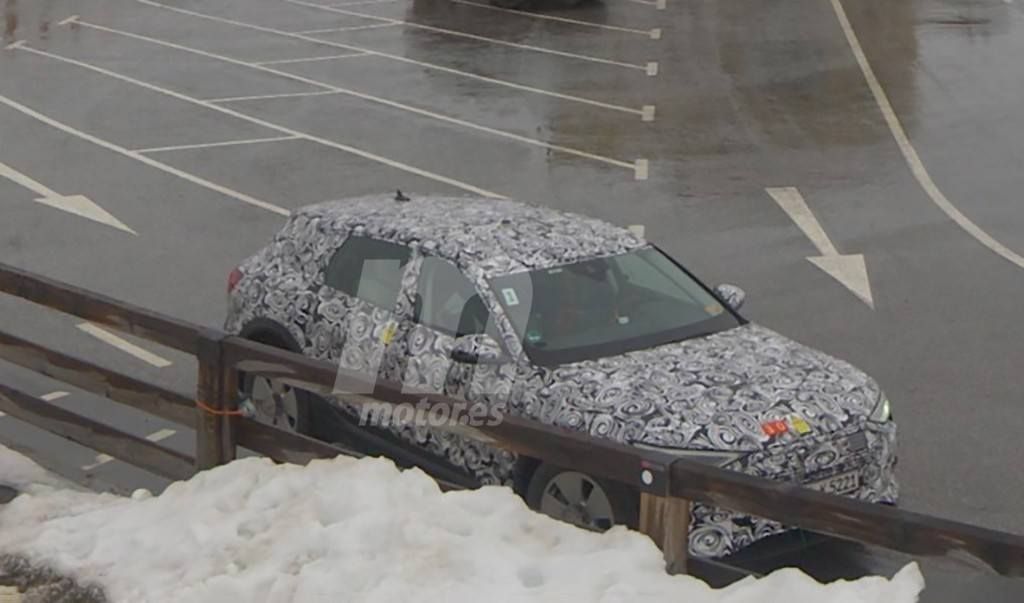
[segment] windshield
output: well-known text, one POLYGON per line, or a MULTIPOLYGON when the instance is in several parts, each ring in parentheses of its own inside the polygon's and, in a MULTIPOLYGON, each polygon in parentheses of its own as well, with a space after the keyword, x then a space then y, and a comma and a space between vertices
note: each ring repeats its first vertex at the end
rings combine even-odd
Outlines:
POLYGON ((698 282, 659 250, 648 247, 634 252, 536 271, 516 273, 492 279, 490 284, 513 324, 531 361, 537 364, 549 366, 614 355, 724 330, 740 325, 740 320, 726 309, 698 282))

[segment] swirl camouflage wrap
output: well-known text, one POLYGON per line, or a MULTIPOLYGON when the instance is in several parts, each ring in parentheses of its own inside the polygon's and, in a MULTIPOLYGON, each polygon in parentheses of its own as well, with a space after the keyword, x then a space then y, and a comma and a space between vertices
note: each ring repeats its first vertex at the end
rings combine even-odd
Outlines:
MULTIPOLYGON (((553 366, 537 366, 529 361, 518 334, 488 283, 489 279, 522 271, 552 268, 645 248, 648 244, 627 230, 593 219, 510 201, 429 197, 401 203, 385 195, 315 205, 296 211, 268 246, 241 264, 241 276, 230 295, 226 330, 249 336, 254 325, 274 324, 287 331, 307 355, 338 363, 343 368, 399 381, 412 391, 442 393, 557 426, 632 445, 650 446, 680 454, 699 451, 722 453, 723 466, 756 476, 815 485, 867 501, 894 503, 899 495, 894 472, 896 425, 886 417, 873 417, 884 396, 875 382, 853 366, 749 322, 713 334, 624 353, 553 366), (420 323, 416 317, 422 302, 421 270, 427 257, 449 261, 485 307, 493 340, 481 334, 457 347, 508 361, 464 365, 451 360, 457 342, 453 331, 420 323), (326 275, 339 248, 354 237, 386 242, 404 250, 395 304, 375 305, 370 292, 353 295, 328 284, 326 275)), ((474 474, 482 483, 511 484, 516 476, 517 456, 447 432, 406 424, 392 428, 398 436, 474 474)), ((773 522, 704 505, 693 505, 689 548, 694 555, 720 557, 785 528, 773 522)), ((742 300, 742 291, 729 289, 729 295, 742 300)))

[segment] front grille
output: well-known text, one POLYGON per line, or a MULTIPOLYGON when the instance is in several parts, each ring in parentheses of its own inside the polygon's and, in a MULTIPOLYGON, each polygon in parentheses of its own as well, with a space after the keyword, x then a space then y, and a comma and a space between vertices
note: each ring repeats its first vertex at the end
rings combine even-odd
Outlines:
POLYGON ((867 450, 868 446, 867 434, 863 431, 859 431, 846 438, 850 451, 859 452, 867 450))
POLYGON ((832 434, 820 438, 807 437, 768 449, 764 451, 752 453, 740 461, 740 470, 747 473, 781 481, 804 483, 823 480, 843 472, 860 469, 871 462, 871 454, 866 433, 861 430, 844 435, 832 434))

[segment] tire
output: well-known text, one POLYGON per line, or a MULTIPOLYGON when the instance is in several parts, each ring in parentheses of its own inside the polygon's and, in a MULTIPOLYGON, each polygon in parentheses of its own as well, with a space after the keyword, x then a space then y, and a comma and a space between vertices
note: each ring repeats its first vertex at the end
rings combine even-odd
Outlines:
POLYGON ((310 393, 282 384, 271 384, 265 377, 249 374, 242 374, 240 388, 241 397, 250 401, 256 410, 256 420, 289 431, 305 435, 311 435, 310 406, 310 393))
MULTIPOLYGON (((268 386, 266 379, 255 375, 239 372, 239 393, 242 400, 250 400, 257 412, 256 420, 304 435, 312 435, 312 394, 280 384, 276 388, 268 386), (279 416, 274 410, 280 405, 268 399, 268 394, 272 397, 288 399, 287 404, 290 408, 285 417, 279 416), (255 393, 261 400, 254 399, 255 393)), ((258 319, 248 325, 241 334, 243 338, 287 351, 301 353, 301 349, 286 330, 275 323, 262 319, 258 319)))
POLYGON ((621 485, 594 478, 582 473, 542 463, 532 475, 527 489, 526 502, 534 510, 578 526, 593 530, 604 531, 615 525, 624 525, 634 528, 639 524, 639 496, 621 485))

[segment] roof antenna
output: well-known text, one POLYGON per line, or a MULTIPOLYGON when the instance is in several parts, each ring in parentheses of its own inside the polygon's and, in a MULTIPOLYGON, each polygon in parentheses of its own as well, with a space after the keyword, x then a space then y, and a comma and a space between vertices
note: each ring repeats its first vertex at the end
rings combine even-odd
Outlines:
POLYGON ((407 202, 411 200, 410 198, 403 194, 401 190, 397 190, 396 197, 395 195, 394 201, 399 202, 407 202))

